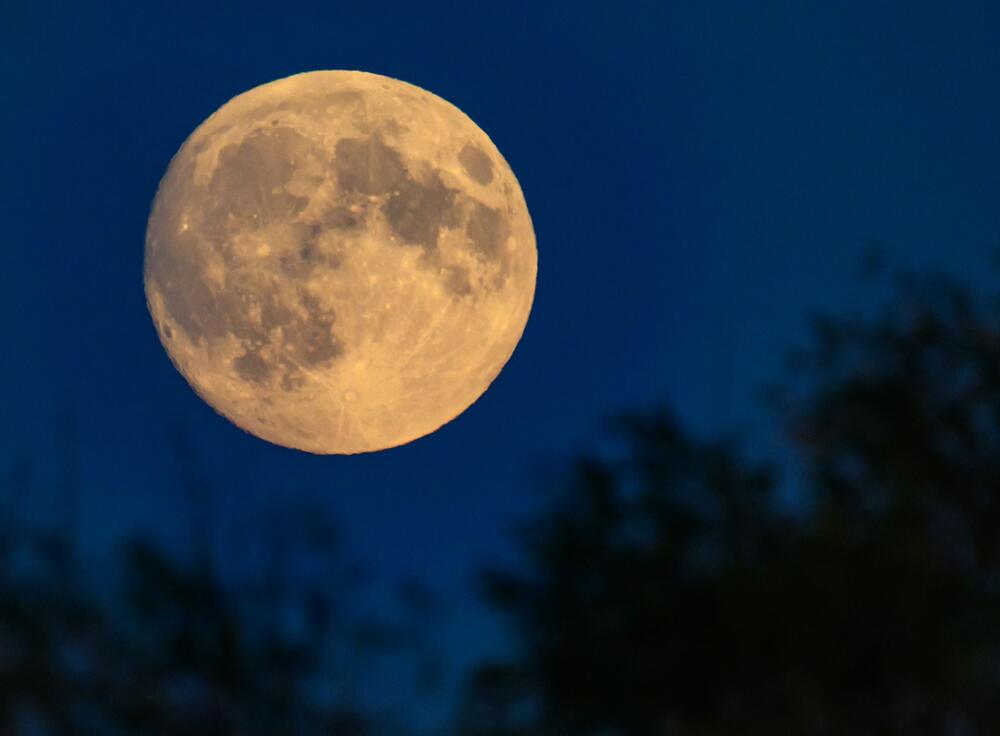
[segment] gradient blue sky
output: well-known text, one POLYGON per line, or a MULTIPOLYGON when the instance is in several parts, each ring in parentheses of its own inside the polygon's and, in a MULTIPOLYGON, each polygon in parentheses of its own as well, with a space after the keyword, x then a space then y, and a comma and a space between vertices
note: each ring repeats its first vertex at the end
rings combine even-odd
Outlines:
MULTIPOLYGON (((307 496, 333 509, 354 552, 386 575, 420 574, 441 590, 455 605, 446 633, 454 651, 477 651, 496 642, 492 621, 471 602, 471 571, 502 553, 510 522, 540 499, 531 463, 592 438, 602 415, 624 408, 665 402, 700 431, 741 427, 751 438, 771 432, 756 389, 780 373, 784 349, 800 338, 812 309, 859 310, 876 298, 855 280, 860 253, 876 238, 899 263, 947 268, 985 283, 1000 239, 1000 6, 994 3, 771 2, 451 3, 64 3, 7 1, 0 26, 0 128, 4 141, 0 347, 0 463, 26 453, 47 478, 56 417, 69 409, 81 418, 84 530, 93 548, 136 528, 170 540, 184 539, 187 520, 165 440, 167 423, 180 420, 191 429, 220 499, 217 511, 229 525, 260 508, 267 489, 294 504, 307 496), (363 457, 314 457, 268 445, 228 425, 193 394, 161 349, 145 307, 141 273, 144 227, 155 188, 177 146, 203 119, 231 97, 263 82, 305 70, 342 68, 374 71, 417 84, 457 104, 491 136, 519 178, 536 226, 540 273, 535 306, 520 347, 488 393, 458 420, 410 446, 363 457)), ((14 500, 55 515, 51 497, 14 500)))

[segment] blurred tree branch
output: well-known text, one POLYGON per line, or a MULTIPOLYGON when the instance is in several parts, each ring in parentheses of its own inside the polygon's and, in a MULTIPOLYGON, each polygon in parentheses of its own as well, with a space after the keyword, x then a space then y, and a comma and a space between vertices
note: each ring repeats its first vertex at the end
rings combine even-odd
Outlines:
POLYGON ((999 302, 980 298, 951 279, 895 273, 892 303, 875 318, 817 318, 811 346, 792 355, 793 374, 769 394, 806 474, 790 479, 801 508, 788 507, 773 468, 749 464, 732 445, 693 440, 663 411, 621 417, 611 429, 626 449, 613 457, 585 454, 576 459, 559 499, 519 533, 525 566, 485 573, 485 597, 513 619, 522 649, 508 661, 485 664, 471 676, 457 728, 467 734, 651 735, 660 734, 988 734, 1000 731, 1000 319, 999 302))

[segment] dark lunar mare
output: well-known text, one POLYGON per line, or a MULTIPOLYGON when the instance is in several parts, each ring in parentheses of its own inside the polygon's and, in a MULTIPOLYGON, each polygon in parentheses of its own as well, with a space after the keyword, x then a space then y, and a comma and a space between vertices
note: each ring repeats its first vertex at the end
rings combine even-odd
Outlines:
POLYGON ((343 138, 336 143, 333 165, 342 190, 351 193, 355 192, 367 195, 379 195, 388 193, 398 186, 406 176, 402 158, 396 150, 384 144, 378 134, 363 138, 343 138))
MULTIPOLYGON (((277 379, 286 391, 303 386, 302 369, 323 366, 343 354, 344 345, 334 332, 335 314, 301 289, 290 291, 281 276, 294 283, 310 277, 317 268, 338 268, 339 257, 320 246, 321 238, 330 231, 357 232, 369 217, 370 197, 377 197, 384 218, 402 246, 422 247, 428 263, 441 272, 445 291, 460 298, 473 294, 469 271, 462 266, 441 264, 436 251, 442 227, 464 228, 470 250, 479 260, 501 267, 495 287, 501 287, 509 266, 504 246, 510 227, 504 212, 445 184, 436 171, 409 171, 402 155, 377 133, 338 140, 333 158, 292 128, 273 124, 249 133, 242 141, 222 147, 211 180, 204 186, 193 185, 191 167, 174 173, 181 179, 167 198, 172 204, 158 230, 170 235, 150 248, 148 273, 164 299, 165 310, 192 341, 201 344, 232 335, 240 341, 244 351, 232 361, 233 371, 249 382, 266 385, 277 379), (341 200, 326 209, 315 221, 302 222, 300 216, 310 201, 286 190, 294 174, 311 161, 317 171, 333 171, 341 188, 341 200), (250 262, 235 250, 233 236, 271 225, 283 226, 298 246, 274 255, 274 268, 262 267, 259 256, 250 262), (207 254, 220 253, 225 264, 223 285, 218 286, 206 277, 207 254), (191 222, 182 230, 182 214, 191 222), (309 315, 302 318, 295 302, 309 315), (280 350, 272 348, 280 337, 280 350)), ((483 185, 493 180, 492 163, 483 151, 467 143, 458 159, 470 177, 483 185)))
POLYGON ((446 187, 436 173, 432 173, 426 183, 410 178, 405 179, 397 190, 393 192, 383 208, 383 214, 394 232, 405 244, 418 245, 429 251, 436 248, 440 229, 445 226, 457 226, 460 222, 460 213, 457 205, 460 195, 456 190, 446 187))
MULTIPOLYGON (((383 140, 379 132, 365 137, 344 138, 337 143, 333 163, 341 190, 347 198, 357 195, 384 197, 381 206, 382 214, 401 245, 422 247, 427 263, 436 268, 440 268, 436 252, 441 229, 445 227, 464 227, 469 246, 478 259, 502 266, 499 287, 508 271, 503 246, 509 234, 509 225, 502 210, 489 207, 462 191, 447 186, 436 171, 415 172, 408 169, 401 154, 383 140)), ((459 155, 459 161, 473 179, 484 185, 493 179, 492 164, 488 156, 479 148, 466 143, 459 155)), ((468 269, 456 266, 442 268, 443 284, 447 292, 456 296, 466 296, 472 292, 468 269)), ((331 227, 354 226, 356 218, 345 208, 331 211, 327 216, 327 222, 331 227)), ((367 201, 357 198, 363 208, 367 206, 367 201)))
POLYGON ((473 180, 482 185, 488 184, 493 180, 492 163, 487 154, 477 147, 471 144, 465 144, 461 150, 458 157, 461 164, 466 172, 473 180))
MULTIPOLYGON (((289 290, 276 282, 274 271, 240 257, 233 247, 232 237, 242 232, 294 221, 308 204, 308 198, 290 193, 285 189, 294 174, 308 159, 321 160, 323 152, 292 128, 274 126, 253 131, 241 142, 223 147, 210 181, 204 187, 188 182, 176 190, 190 208, 184 213, 192 222, 182 230, 180 208, 168 213, 159 230, 170 235, 150 249, 148 274, 163 297, 165 309, 193 342, 201 344, 232 334, 241 342, 245 351, 233 361, 233 370, 248 382, 267 383, 280 373, 283 388, 293 389, 303 383, 300 367, 313 368, 327 363, 343 353, 343 344, 333 332, 334 311, 323 308, 302 289, 291 292, 309 316, 304 317, 286 300, 289 290), (220 288, 206 277, 207 255, 213 252, 221 253, 225 264, 224 282, 220 288), (281 355, 271 355, 275 336, 280 336, 281 355)), ((278 255, 278 270, 293 278, 305 278, 316 266, 337 267, 337 260, 321 253, 316 243, 320 225, 300 225, 301 244, 295 253, 278 255)), ((177 173, 190 178, 190 170, 177 173)))

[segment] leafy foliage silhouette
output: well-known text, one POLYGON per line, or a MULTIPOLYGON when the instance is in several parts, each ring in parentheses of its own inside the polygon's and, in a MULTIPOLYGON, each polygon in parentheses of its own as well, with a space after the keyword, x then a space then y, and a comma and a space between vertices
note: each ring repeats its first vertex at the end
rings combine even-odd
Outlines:
MULTIPOLYGON (((72 543, 73 519, 62 528, 44 530, 9 513, 0 520, 0 734, 140 734, 179 736, 200 734, 365 736, 413 733, 397 715, 363 697, 368 679, 356 664, 411 657, 430 658, 434 647, 422 637, 422 626, 433 619, 434 593, 413 580, 403 586, 401 611, 365 611, 356 605, 365 579, 340 547, 338 532, 319 508, 292 508, 296 523, 274 535, 275 519, 263 519, 254 542, 276 561, 243 579, 226 579, 216 571, 210 499, 213 490, 200 471, 196 450, 181 426, 171 428, 171 440, 183 487, 192 508, 192 556, 186 562, 142 540, 131 541, 121 548, 118 593, 107 594, 82 581, 85 564, 72 543)), ((19 461, 3 484, 10 498, 26 498, 38 493, 28 462, 19 461)), ((58 473, 62 482, 73 473, 58 473)))
MULTIPOLYGON (((990 301, 943 277, 901 274, 888 307, 875 317, 818 318, 810 346, 791 355, 789 377, 770 392, 796 472, 778 475, 779 462, 750 461, 734 442, 693 438, 666 411, 651 410, 617 417, 608 426, 611 443, 573 458, 549 508, 524 525, 518 537, 524 563, 484 574, 485 600, 511 620, 516 647, 508 659, 481 663, 465 681, 451 730, 462 736, 677 736, 779 734, 911 734, 971 736, 1000 732, 1000 309, 1000 299, 990 301)), ((80 734, 366 736, 412 732, 409 715, 364 699, 365 672, 385 654, 414 657, 426 692, 442 687, 442 661, 424 635, 440 625, 438 600, 420 581, 408 581, 396 591, 402 619, 357 608, 364 577, 346 558, 336 530, 318 509, 299 508, 287 526, 267 518, 264 533, 244 530, 259 554, 248 578, 229 579, 218 569, 211 489, 183 427, 171 428, 170 441, 191 515, 192 560, 186 562, 140 540, 125 546, 115 595, 90 587, 76 540, 80 457, 70 423, 60 426, 55 477, 65 515, 48 531, 22 520, 12 509, 39 491, 29 461, 17 461, 0 488, 0 734, 80 734)))
POLYGON ((612 434, 624 450, 584 454, 575 460, 559 497, 518 533, 525 565, 485 573, 486 600, 511 618, 521 651, 507 660, 485 664, 469 678, 457 728, 469 736, 651 734, 983 734, 1000 732, 1000 303, 977 298, 961 284, 943 277, 895 274, 891 304, 877 317, 817 318, 810 347, 793 354, 790 379, 770 394, 801 472, 780 483, 774 466, 749 463, 732 443, 692 440, 664 411, 625 416, 613 423, 612 434))

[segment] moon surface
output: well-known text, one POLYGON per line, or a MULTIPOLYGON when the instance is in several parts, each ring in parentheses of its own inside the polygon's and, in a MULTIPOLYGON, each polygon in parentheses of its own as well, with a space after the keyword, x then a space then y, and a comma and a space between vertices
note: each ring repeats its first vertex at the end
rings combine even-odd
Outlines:
POLYGON ((275 444, 321 454, 370 452, 403 444, 432 432, 459 415, 482 395, 510 358, 525 328, 536 287, 537 257, 534 232, 522 191, 511 169, 487 135, 457 107, 420 88, 385 76, 353 71, 321 71, 296 75, 257 87, 228 101, 193 132, 171 161, 154 199, 146 234, 144 274, 148 306, 162 343, 174 364, 204 401, 244 430, 275 444))

